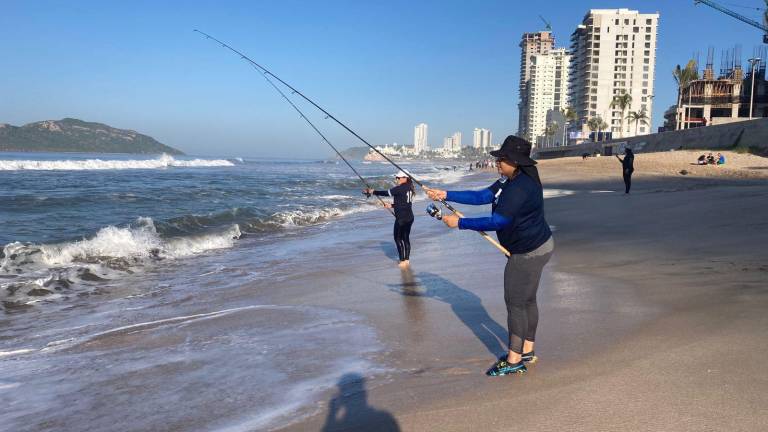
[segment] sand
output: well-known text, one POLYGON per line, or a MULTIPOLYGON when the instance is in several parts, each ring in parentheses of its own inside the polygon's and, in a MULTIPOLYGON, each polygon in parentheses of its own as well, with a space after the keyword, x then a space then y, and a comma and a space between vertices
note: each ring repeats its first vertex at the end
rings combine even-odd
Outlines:
MULTIPOLYGON (((765 246, 768 242, 768 159, 727 152, 728 166, 693 166, 697 152, 638 154, 632 194, 624 195, 620 166, 614 158, 542 160, 540 167, 545 187, 571 190, 574 194, 546 200, 547 220, 555 228, 556 254, 545 270, 539 294, 541 316, 536 349, 541 359, 526 375, 490 378, 483 374, 503 350, 507 327, 502 288, 504 257, 475 233, 448 229, 424 215, 418 215, 413 232, 412 273, 396 269, 388 219, 383 215, 371 222, 370 230, 382 233, 379 240, 361 240, 317 258, 312 270, 298 274, 274 297, 275 302, 332 306, 361 313, 373 324, 386 351, 375 358, 385 372, 359 372, 366 380, 352 384, 340 380, 338 391, 329 391, 316 414, 286 426, 284 430, 350 430, 465 431, 469 430, 594 431, 640 430, 655 431, 768 431, 768 375, 764 370, 768 351, 768 254, 765 246)), ((493 173, 478 173, 467 180, 474 185, 494 181, 493 173)))

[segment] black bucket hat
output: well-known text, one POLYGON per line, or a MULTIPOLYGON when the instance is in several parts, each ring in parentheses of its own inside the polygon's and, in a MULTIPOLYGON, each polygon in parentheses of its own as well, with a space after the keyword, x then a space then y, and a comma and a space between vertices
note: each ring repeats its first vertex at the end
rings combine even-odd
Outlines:
POLYGON ((524 139, 510 134, 504 141, 500 149, 496 150, 490 152, 490 155, 497 158, 502 158, 515 163, 520 166, 531 166, 536 165, 537 162, 530 158, 532 147, 531 143, 524 139))

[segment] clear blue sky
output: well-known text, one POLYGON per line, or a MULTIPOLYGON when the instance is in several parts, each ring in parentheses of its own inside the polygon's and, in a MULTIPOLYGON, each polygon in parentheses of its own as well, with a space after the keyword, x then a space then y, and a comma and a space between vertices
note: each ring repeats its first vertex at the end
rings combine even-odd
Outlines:
MULTIPOLYGON (((258 74, 236 57, 192 32, 197 27, 239 48, 320 103, 374 144, 394 142, 412 144, 414 124, 428 122, 431 146, 442 146, 442 138, 458 130, 463 132, 465 145, 471 143, 473 127, 491 128, 495 141, 516 130, 521 32, 542 30, 539 13, 551 21, 559 46, 567 46, 570 34, 589 8, 628 8, 661 13, 655 89, 654 128, 662 122, 662 112, 675 101, 676 90, 670 73, 676 64, 685 62, 697 50, 705 59, 707 46, 715 46, 718 58, 721 50, 741 43, 745 60, 761 42, 761 32, 692 0, 556 1, 312 1, 31 1, 1 0, 0 15, 0 123, 22 124, 40 120, 73 117, 146 133, 167 144, 197 155, 289 157, 322 157, 330 154, 327 148, 258 74)), ((314 118, 340 148, 358 144, 317 114, 314 118)), ((763 0, 735 0, 728 4, 762 6, 763 0)), ((760 11, 736 8, 739 12, 759 20, 760 11)))

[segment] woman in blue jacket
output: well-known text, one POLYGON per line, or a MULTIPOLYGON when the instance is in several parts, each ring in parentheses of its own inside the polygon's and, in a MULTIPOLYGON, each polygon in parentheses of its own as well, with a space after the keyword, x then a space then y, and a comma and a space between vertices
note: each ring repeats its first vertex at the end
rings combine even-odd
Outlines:
POLYGON ((508 136, 500 149, 490 153, 496 158, 497 168, 502 177, 488 188, 477 191, 446 191, 434 189, 425 189, 432 200, 445 200, 464 204, 477 205, 492 204, 492 213, 491 217, 473 218, 460 218, 455 215, 443 215, 443 221, 450 228, 481 231, 496 231, 499 241, 510 253, 504 272, 504 287, 509 335, 508 355, 501 358, 486 373, 493 376, 527 372, 526 363, 535 363, 534 345, 538 319, 536 296, 543 268, 553 253, 554 243, 550 229, 544 217, 543 204, 543 190, 535 163, 530 157, 531 143, 517 136, 508 136))

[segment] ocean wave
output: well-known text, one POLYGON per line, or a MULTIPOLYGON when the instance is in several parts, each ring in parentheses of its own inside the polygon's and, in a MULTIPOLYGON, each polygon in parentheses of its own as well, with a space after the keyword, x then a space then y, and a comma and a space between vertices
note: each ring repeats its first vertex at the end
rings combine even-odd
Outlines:
POLYGON ((40 245, 15 242, 5 245, 0 256, 0 301, 6 309, 35 303, 43 299, 47 301, 75 292, 79 294, 98 292, 103 282, 135 272, 141 268, 166 259, 179 259, 233 246, 235 241, 242 235, 238 224, 215 232, 183 237, 163 238, 157 231, 151 218, 140 218, 129 227, 109 226, 101 229, 91 238, 68 242, 40 245))
POLYGON ((138 160, 109 160, 97 159, 75 160, 0 160, 0 171, 41 170, 57 171, 62 170, 72 171, 87 170, 114 170, 137 169, 159 169, 173 167, 224 167, 235 166, 234 162, 223 159, 177 159, 169 155, 165 154, 154 159, 138 160))

